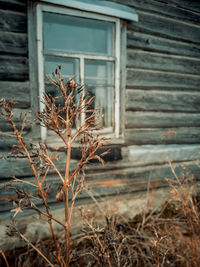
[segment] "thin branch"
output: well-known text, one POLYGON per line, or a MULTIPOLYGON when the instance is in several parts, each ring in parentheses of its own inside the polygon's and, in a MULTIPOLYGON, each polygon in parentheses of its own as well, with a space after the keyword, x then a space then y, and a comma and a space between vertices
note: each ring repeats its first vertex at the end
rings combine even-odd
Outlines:
POLYGON ((2 249, 0 249, 0 253, 3 257, 7 267, 10 267, 6 257, 5 254, 2 249))
POLYGON ((18 233, 23 240, 28 244, 36 251, 38 252, 38 255, 39 253, 42 258, 43 256, 43 258, 51 267, 55 267, 54 266, 47 258, 42 252, 29 241, 24 235, 19 232, 18 233))

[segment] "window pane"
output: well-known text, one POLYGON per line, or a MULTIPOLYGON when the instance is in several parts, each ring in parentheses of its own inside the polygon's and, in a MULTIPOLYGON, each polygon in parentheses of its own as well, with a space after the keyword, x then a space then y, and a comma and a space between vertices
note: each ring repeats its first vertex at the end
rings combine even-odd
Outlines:
POLYGON ((44 12, 44 26, 43 30, 44 38, 44 50, 51 50, 71 52, 101 54, 110 56, 113 55, 114 47, 114 23, 91 19, 75 17, 66 15, 55 14, 44 12))
MULTIPOLYGON (((50 56, 45 56, 45 60, 44 65, 45 73, 50 77, 52 77, 52 74, 58 66, 59 64, 61 67, 61 71, 63 79, 64 77, 64 82, 67 82, 68 78, 71 77, 78 83, 79 81, 79 59, 70 58, 66 58, 50 56)), ((50 96, 56 97, 61 95, 58 87, 57 87, 49 82, 47 78, 45 80, 45 91, 46 93, 52 95, 50 96)), ((62 105, 63 103, 62 99, 58 98, 56 101, 57 106, 58 104, 62 105)))
POLYGON ((64 78, 68 78, 71 77, 77 82, 79 82, 79 59, 69 58, 58 57, 52 56, 45 56, 44 61, 45 59, 44 69, 46 74, 51 76, 52 73, 56 71, 54 70, 59 67, 57 66, 60 65, 61 67, 61 72, 64 78))
POLYGON ((104 127, 108 127, 113 126, 114 102, 114 64, 115 63, 111 62, 96 60, 86 60, 85 63, 85 80, 86 88, 89 93, 90 96, 95 96, 95 99, 92 108, 99 109, 100 113, 104 116, 102 120, 102 126, 104 127))
POLYGON ((90 86, 86 86, 86 90, 88 91, 90 97, 95 96, 94 102, 91 104, 91 108, 93 109, 97 109, 101 115, 103 115, 101 123, 102 128, 103 127, 109 127, 113 126, 113 121, 114 109, 113 111, 114 103, 114 94, 113 96, 114 88, 112 87, 108 87, 90 86))
POLYGON ((101 61, 93 60, 86 60, 85 63, 85 83, 88 84, 97 84, 113 86, 114 84, 114 63, 112 62, 101 61))

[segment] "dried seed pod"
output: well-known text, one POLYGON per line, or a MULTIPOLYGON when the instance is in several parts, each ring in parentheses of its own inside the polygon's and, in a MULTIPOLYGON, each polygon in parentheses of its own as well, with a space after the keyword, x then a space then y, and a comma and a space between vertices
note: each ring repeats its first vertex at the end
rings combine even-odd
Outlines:
POLYGON ((56 199, 58 202, 64 201, 65 197, 62 188, 63 190, 63 185, 59 185, 57 190, 56 199))

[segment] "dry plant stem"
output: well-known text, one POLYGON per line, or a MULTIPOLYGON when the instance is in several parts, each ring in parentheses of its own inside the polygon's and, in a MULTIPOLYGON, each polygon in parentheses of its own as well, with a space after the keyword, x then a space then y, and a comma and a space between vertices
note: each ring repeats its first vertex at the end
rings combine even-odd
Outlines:
MULTIPOLYGON (((22 155, 27 158, 32 169, 35 179, 35 183, 23 182, 37 188, 46 211, 44 212, 32 204, 33 209, 48 218, 49 225, 56 252, 57 261, 60 266, 69 266, 69 247, 70 223, 72 215, 72 211, 77 195, 83 190, 84 171, 84 165, 88 163, 91 159, 96 159, 103 163, 102 157, 104 153, 99 156, 95 154, 98 149, 105 144, 105 138, 100 138, 96 134, 96 130, 100 129, 98 119, 97 112, 91 108, 91 104, 95 97, 88 98, 88 93, 84 91, 82 87, 79 88, 71 78, 66 84, 63 80, 60 71, 56 70, 55 79, 48 78, 52 84, 59 88, 61 95, 57 97, 53 97, 48 94, 44 94, 43 102, 45 106, 44 110, 38 113, 38 119, 41 125, 47 127, 47 129, 54 132, 60 137, 65 146, 57 147, 55 155, 50 156, 48 152, 47 144, 39 143, 39 147, 34 151, 29 154, 28 148, 22 134, 24 128, 26 124, 26 118, 25 116, 19 131, 13 119, 13 115, 12 111, 14 102, 8 102, 8 105, 5 100, 1 100, 0 107, 4 108, 5 113, 0 110, 0 114, 12 125, 13 129, 14 135, 5 135, 7 136, 16 137, 18 141, 18 145, 15 152, 18 157, 22 155), (49 172, 50 168, 54 169, 62 183, 58 186, 56 198, 57 201, 64 201, 65 215, 65 219, 64 223, 58 221, 51 215, 47 200, 48 189, 45 184, 46 179, 49 172), (65 231, 65 260, 61 262, 60 253, 53 226, 52 221, 56 222, 63 226, 65 231), (75 139, 78 141, 82 155, 76 169, 70 174, 71 147, 75 139), (61 172, 57 167, 54 162, 57 153, 60 148, 65 148, 67 153, 66 157, 65 176, 61 174, 61 172), (72 190, 72 197, 71 209, 69 212, 69 190, 72 190), (63 104, 56 104, 56 100, 62 98, 63 104), (75 178, 81 174, 81 170, 83 174, 80 180, 75 178), (44 174, 40 178, 41 172, 46 167, 44 174), (76 99, 76 94, 79 94, 79 100, 76 99), (76 131, 72 134, 72 127, 76 131), (38 168, 38 159, 41 160, 38 168), (84 116, 85 122, 81 121, 84 116)), ((99 239, 99 243, 102 249, 102 244, 99 239)), ((108 260, 109 267, 111 265, 109 259, 108 260)))
POLYGON ((70 212, 69 217, 69 224, 71 222, 72 212, 74 207, 75 201, 75 197, 71 204, 70 212))
POLYGON ((30 182, 24 181, 23 179, 23 181, 19 179, 18 179, 15 177, 13 177, 15 183, 16 182, 27 184, 32 186, 38 188, 38 186, 30 182))
MULTIPOLYGON (((95 231, 93 227, 85 217, 83 217, 84 220, 89 227, 92 231, 94 235, 94 236, 96 239, 102 250, 103 252, 104 250, 104 248, 102 243, 95 231)), ((105 252, 104 251, 105 256, 107 259, 108 265, 111 267, 112 267, 111 262, 110 262, 108 254, 105 252)))
POLYGON ((66 163, 65 176, 64 185, 63 187, 65 195, 65 233, 66 257, 66 261, 65 263, 67 267, 69 266, 69 245, 70 247, 69 240, 70 225, 69 218, 69 206, 68 191, 69 171, 70 162, 71 154, 71 138, 72 137, 68 136, 67 157, 66 163))
POLYGON ((172 164, 170 160, 168 160, 171 169, 177 181, 179 186, 179 190, 177 190, 173 184, 168 180, 169 185, 174 189, 183 206, 184 213, 187 218, 187 222, 189 226, 191 234, 190 233, 191 245, 191 266, 199 266, 200 264, 199 253, 199 249, 198 236, 195 232, 195 225, 199 226, 199 217, 194 205, 194 203, 191 196, 192 190, 192 186, 189 190, 189 188, 185 188, 184 186, 179 179, 172 164))
POLYGON ((55 218, 50 214, 48 214, 44 212, 41 210, 37 209, 34 207, 35 210, 39 212, 39 213, 43 215, 49 219, 50 219, 61 225, 64 229, 65 227, 65 225, 55 218))
POLYGON ((46 257, 42 252, 29 241, 23 234, 19 233, 20 237, 28 244, 41 255, 48 264, 52 267, 54 267, 54 266, 46 257))
POLYGON ((54 243, 56 251, 57 260, 60 266, 61 266, 61 261, 59 252, 57 242, 55 235, 55 233, 52 224, 51 215, 49 211, 48 204, 46 200, 45 192, 43 190, 39 181, 39 179, 36 171, 30 156, 28 151, 26 147, 22 141, 22 146, 30 163, 32 169, 35 176, 38 187, 39 192, 40 191, 43 203, 45 207, 46 211, 48 215, 48 222, 50 229, 53 241, 54 241, 54 243))
POLYGON ((7 260, 5 255, 3 251, 3 250, 0 249, 0 253, 3 257, 7 267, 10 267, 7 260))
POLYGON ((50 167, 49 165, 44 175, 43 176, 43 180, 42 178, 41 185, 42 185, 45 180, 46 177, 49 171, 50 167))
POLYGON ((39 180, 38 174, 34 166, 34 164, 24 142, 23 138, 19 132, 14 121, 11 120, 11 122, 13 126, 14 132, 19 143, 22 147, 24 151, 32 169, 35 177, 38 189, 41 194, 42 200, 45 207, 47 213, 49 217, 48 221, 52 237, 52 239, 53 239, 56 251, 57 260, 60 266, 61 266, 61 262, 59 252, 55 235, 54 230, 52 224, 51 217, 46 199, 45 193, 42 188, 41 184, 39 180))
POLYGON ((49 210, 47 200, 46 202, 46 197, 44 196, 44 192, 42 189, 42 197, 44 205, 45 206, 48 217, 48 221, 51 232, 52 238, 54 242, 54 245, 56 250, 56 254, 57 260, 59 264, 60 267, 62 266, 61 261, 60 255, 57 242, 54 230, 52 223, 52 217, 49 210))
POLYGON ((69 234, 70 230, 69 227, 70 229, 69 222, 69 208, 68 191, 68 187, 65 183, 63 187, 65 194, 65 254, 66 252, 65 261, 66 267, 70 266, 69 265, 69 234))

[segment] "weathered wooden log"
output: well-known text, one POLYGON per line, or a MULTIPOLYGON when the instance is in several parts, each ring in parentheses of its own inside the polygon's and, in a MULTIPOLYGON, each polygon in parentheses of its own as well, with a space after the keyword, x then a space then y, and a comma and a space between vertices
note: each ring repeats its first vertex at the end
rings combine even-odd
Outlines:
MULTIPOLYGON (((91 194, 96 198, 103 197, 107 197, 115 195, 129 194, 138 192, 145 192, 147 188, 152 189, 150 188, 156 189, 162 187, 166 187, 167 183, 166 178, 175 179, 171 169, 168 164, 164 164, 166 165, 162 165, 132 168, 125 169, 120 172, 119 171, 115 171, 99 173, 97 171, 96 175, 86 175, 86 185, 89 189, 90 194, 84 190, 82 192, 78 197, 79 204, 83 203, 85 199, 89 199, 91 194)), ((187 173, 188 177, 191 175, 195 178, 199 178, 199 169, 194 163, 190 161, 191 162, 173 163, 177 176, 181 179, 182 175, 187 173), (182 166, 184 163, 184 169, 182 166)), ((5 211, 12 208, 12 201, 16 199, 15 191, 13 191, 13 188, 9 189, 9 187, 5 188, 1 187, 1 195, 0 197, 1 211, 5 211)), ((47 186, 50 186, 50 190, 48 196, 48 200, 50 205, 54 205, 56 203, 55 194, 60 183, 59 179, 54 176, 49 176, 47 182, 47 186)), ((15 187, 19 189, 24 189, 29 192, 37 191, 27 184, 19 183, 14 183, 15 187)), ((24 179, 26 181, 35 183, 34 178, 24 179)), ((35 200, 37 204, 41 203, 40 199, 35 200)), ((70 196, 71 199, 71 193, 70 196)))
POLYGON ((25 12, 17 12, 6 10, 2 10, 1 8, 0 13, 0 31, 8 32, 27 33, 27 16, 25 12))
POLYGON ((172 113, 164 112, 135 112, 127 111, 125 115, 125 127, 126 129, 139 128, 157 128, 184 127, 195 127, 200 126, 200 113, 196 114, 192 113, 184 113, 170 112, 172 113))
MULTIPOLYGON (((12 138, 4 136, 0 136, 0 151, 9 151, 10 153, 11 148, 12 150, 13 145, 17 145, 17 142, 15 138, 12 138)), ((1 165, 1 160, 0 163, 1 165)), ((0 176, 1 178, 1 174, 0 176)))
MULTIPOLYGON (((5 132, 3 133, 4 135, 0 135, 0 152, 4 153, 11 152, 11 150, 13 147, 13 145, 17 145, 18 143, 15 137, 5 136, 6 135, 4 134, 12 135, 13 133, 13 131, 9 132, 5 132)), ((26 143, 28 144, 32 143, 32 139, 30 135, 29 136, 29 131, 23 131, 23 136, 26 143)), ((0 176, 1 178, 1 174, 0 176)))
POLYGON ((30 97, 29 82, 16 82, 4 81, 0 81, 0 98, 3 98, 7 100, 11 100, 12 99, 17 101, 15 105, 16 108, 29 108, 30 106, 30 97))
MULTIPOLYGON (((190 10, 191 7, 193 7, 195 12, 196 11, 200 10, 200 5, 198 5, 196 1, 190 1, 191 5, 186 3, 188 3, 188 1, 181 1, 180 0, 174 1, 179 5, 175 5, 172 0, 172 2, 167 0, 160 2, 161 1, 145 0, 136 0, 138 1, 131 0, 126 0, 126 3, 127 4, 137 10, 143 10, 149 12, 153 12, 156 14, 158 14, 184 21, 200 24, 199 15, 199 14, 190 10), (185 3, 187 8, 184 8, 186 9, 181 8, 182 5, 183 7, 185 3)), ((124 0, 118 0, 115 2, 118 2, 122 4, 125 4, 124 0)))
POLYGON ((135 49, 136 48, 144 49, 150 51, 161 52, 159 53, 167 54, 182 55, 192 57, 199 57, 200 53, 200 47, 198 44, 194 44, 178 41, 171 40, 167 38, 160 37, 135 31, 128 31, 127 38, 127 47, 135 49))
POLYGON ((188 42, 188 41, 194 43, 200 43, 199 36, 200 27, 196 25, 184 23, 183 22, 176 19, 171 19, 157 14, 153 14, 148 12, 138 11, 137 9, 140 20, 139 23, 132 22, 128 23, 128 30, 134 30, 152 34, 163 37, 169 38, 175 40, 180 40, 188 42))
POLYGON ((0 8, 3 9, 16 11, 25 12, 26 10, 27 1, 15 0, 0 0, 0 8))
POLYGON ((191 59, 187 57, 179 56, 164 55, 159 53, 154 53, 150 52, 140 51, 133 49, 129 49, 127 52, 127 67, 132 68, 141 68, 153 70, 169 71, 174 72, 190 74, 199 74, 200 72, 200 62, 199 58, 195 58, 191 59))
POLYGON ((196 92, 165 91, 139 90, 126 90, 126 110, 135 111, 163 111, 186 112, 200 112, 200 94, 196 92))
MULTIPOLYGON (((25 131, 30 131, 31 129, 31 113, 26 110, 22 109, 13 109, 13 119, 18 129, 21 129, 22 123, 22 122, 26 115, 26 124, 24 130, 25 131)), ((13 131, 13 129, 12 125, 8 122, 0 118, 0 130, 4 132, 9 131, 13 131)))
POLYGON ((137 145, 130 146, 128 147, 129 153, 129 159, 133 166, 159 165, 163 164, 167 164, 170 162, 168 161, 175 162, 190 161, 194 161, 194 165, 196 160, 198 161, 200 158, 200 145, 194 144, 196 145, 177 145, 171 144, 173 145, 141 145, 137 146, 137 145))
POLYGON ((174 89, 179 88, 177 89, 199 90, 200 88, 200 79, 199 75, 181 74, 179 74, 171 72, 157 71, 149 70, 135 69, 131 68, 127 70, 127 88, 135 87, 139 87, 141 88, 145 87, 156 88, 163 88, 174 89))
POLYGON ((28 69, 28 61, 27 57, 8 56, 0 56, 0 63, 1 61, 0 70, 0 80, 6 80, 13 81, 11 80, 19 81, 24 80, 22 81, 28 80, 29 76, 28 69))
POLYGON ((150 128, 130 129, 126 129, 125 132, 125 139, 127 144, 134 144, 138 145, 145 144, 196 144, 200 143, 200 127, 183 127, 177 128, 173 127, 175 128, 150 128))
MULTIPOLYGON (((17 158, 9 157, 8 153, 5 152, 4 156, 5 157, 0 160, 0 178, 2 179, 6 179, 14 176, 18 178, 25 178, 33 176, 33 171, 27 158, 17 158)), ((58 160, 54 162, 56 166, 61 172, 65 172, 65 157, 61 157, 62 153, 60 153, 60 155, 59 160, 58 160)), ((50 167, 49 174, 56 173, 54 169, 50 167)), ((71 167, 73 171, 75 167, 73 163, 71 167)), ((13 140, 10 141, 14 143, 15 144, 17 144, 17 142, 13 140)), ((29 147, 29 145, 28 140, 27 141, 27 147, 29 147)))
POLYGON ((27 34, 21 33, 3 32, 1 32, 0 35, 0 51, 1 53, 21 55, 27 55, 28 51, 28 45, 27 34))
POLYGON ((189 2, 186 0, 163 0, 161 1, 167 4, 173 5, 177 5, 175 6, 182 8, 185 10, 189 10, 200 13, 200 2, 195 0, 196 1, 189 1, 189 2))

